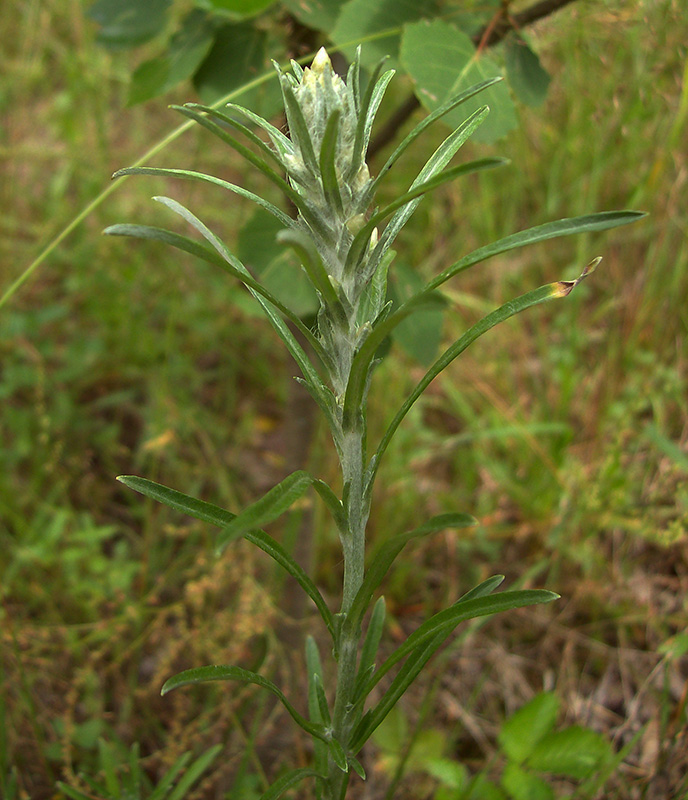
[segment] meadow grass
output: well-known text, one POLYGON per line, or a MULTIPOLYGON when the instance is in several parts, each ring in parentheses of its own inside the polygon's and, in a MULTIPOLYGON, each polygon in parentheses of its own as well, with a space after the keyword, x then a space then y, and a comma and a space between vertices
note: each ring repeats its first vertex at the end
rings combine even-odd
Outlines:
MULTIPOLYGON (((402 706, 413 730, 431 704, 445 755, 458 754, 476 769, 495 757, 497 724, 543 687, 557 690, 567 719, 606 732, 618 747, 635 742, 601 797, 683 797, 685 758, 688 555, 686 304, 688 294, 686 52, 688 24, 677 0, 576 3, 531 32, 554 80, 542 110, 521 110, 522 128, 494 147, 474 146, 466 156, 505 155, 520 165, 444 191, 420 206, 397 250, 427 276, 475 246, 529 225, 595 210, 632 207, 651 212, 644 223, 599 237, 550 243, 495 260, 447 288, 454 302, 443 335, 454 339, 479 312, 544 281, 576 276, 593 255, 605 255, 599 273, 565 303, 537 308, 493 331, 456 363, 404 423, 383 473, 370 528, 376 540, 420 523, 430 514, 460 508, 478 516, 479 528, 415 546, 384 588, 393 618, 390 641, 494 570, 558 590, 563 601, 529 616, 514 613, 461 637, 402 706)), ((212 560, 208 530, 123 492, 114 475, 140 473, 236 509, 284 476, 289 434, 284 409, 294 368, 283 359, 269 329, 249 313, 223 275, 150 246, 102 240, 100 230, 114 221, 152 218, 148 198, 165 184, 141 179, 124 183, 66 239, 0 313, 0 505, 1 633, 0 774, 18 774, 21 797, 54 798, 54 782, 99 770, 98 739, 103 736, 124 758, 131 743, 139 741, 147 773, 158 776, 184 751, 224 741, 227 757, 210 772, 199 797, 252 796, 298 748, 276 708, 251 692, 205 689, 159 699, 160 684, 179 668, 222 661, 299 676, 287 639, 275 638, 272 626, 303 630, 282 612, 268 565, 238 544, 230 559, 212 560)), ((97 48, 81 3, 7 1, 1 21, 0 280, 4 290, 62 228, 104 188, 113 170, 133 162, 177 123, 165 102, 193 99, 190 89, 134 109, 123 109, 132 57, 97 48)), ((241 183, 241 168, 231 154, 192 131, 171 144, 155 163, 195 165, 241 183)), ((251 212, 244 204, 190 186, 165 187, 233 241, 251 212)), ((399 404, 420 367, 396 350, 379 369, 386 396, 372 408, 371 426, 383 429, 389 408, 399 404)), ((311 555, 318 585, 335 592, 335 535, 324 528, 311 555)), ((309 456, 311 472, 330 478, 331 456, 317 431, 309 456)), ((428 797, 434 784, 420 773, 397 788, 398 798, 428 797)), ((391 778, 373 751, 368 772, 391 778)), ((290 520, 282 535, 295 538, 299 519, 290 520)), ((423 155, 408 157, 409 181, 423 155)))

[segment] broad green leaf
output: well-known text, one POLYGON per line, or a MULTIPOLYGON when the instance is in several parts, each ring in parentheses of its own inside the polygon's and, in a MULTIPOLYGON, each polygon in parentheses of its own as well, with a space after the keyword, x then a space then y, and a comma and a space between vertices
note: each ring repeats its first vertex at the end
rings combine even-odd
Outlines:
POLYGON ((505 789, 511 800, 554 800, 555 796, 552 787, 536 775, 528 772, 514 762, 506 762, 501 778, 501 786, 505 789))
POLYGON ((88 8, 88 16, 100 26, 96 40, 107 46, 119 48, 133 47, 147 41, 162 32, 166 24, 166 14, 171 5, 171 0, 148 0, 144 4, 139 0, 98 0, 88 8))
MULTIPOLYGON (((269 65, 266 61, 267 33, 249 22, 235 24, 229 23, 216 28, 212 46, 193 77, 193 82, 200 96, 205 103, 212 105, 227 95, 265 72, 269 65)), ((255 108, 259 90, 253 90, 241 100, 243 104, 255 108)))
POLYGON ((167 56, 160 56, 141 63, 132 74, 129 86, 127 101, 129 107, 163 94, 168 81, 170 70, 170 64, 167 56))
MULTIPOLYGON (((391 337, 409 355, 420 363, 426 365, 436 357, 441 341, 444 317, 442 309, 432 309, 418 310, 400 323, 392 332, 391 337)), ((403 262, 396 261, 389 280, 389 296, 393 301, 394 307, 398 307, 423 288, 423 281, 418 272, 403 262)))
POLYGON ((165 695, 171 691, 185 686, 217 681, 235 681, 257 685, 265 689, 277 697, 290 715, 301 728, 311 735, 324 741, 328 741, 323 725, 314 724, 305 719, 291 704, 281 690, 271 681, 256 673, 232 665, 212 665, 186 670, 173 676, 165 682, 161 690, 161 696, 165 695))
POLYGON ((282 0, 282 3, 295 18, 308 27, 317 30, 327 32, 331 31, 335 24, 342 7, 342 0, 282 0))
POLYGON ((508 800, 507 796, 499 787, 489 780, 481 773, 472 781, 466 793, 462 796, 461 800, 508 800))
POLYGON ((286 229, 277 218, 259 208, 240 230, 237 241, 237 255, 252 273, 258 276, 261 282, 273 295, 290 308, 302 319, 313 316, 318 311, 319 303, 318 298, 307 276, 292 253, 277 241, 277 236, 286 229))
POLYGON ((405 23, 432 16, 437 12, 437 0, 361 0, 350 0, 343 5, 335 27, 330 34, 336 45, 347 45, 343 50, 351 60, 355 54, 355 45, 362 43, 362 64, 367 65, 375 64, 388 55, 396 57, 399 51, 400 28, 405 23))
POLYGON ((178 31, 172 36, 163 55, 141 64, 132 75, 128 97, 128 105, 133 105, 164 93, 192 76, 208 53, 213 43, 214 27, 206 14, 195 8, 181 22, 178 31))
MULTIPOLYGON (((197 499, 165 486, 137 476, 120 476, 116 479, 130 488, 175 510, 223 529, 234 519, 235 515, 213 504, 197 499)), ((313 600, 330 632, 334 632, 332 615, 322 596, 313 582, 292 557, 282 547, 279 543, 262 530, 252 530, 244 533, 243 538, 260 548, 296 580, 309 597, 313 600)))
POLYGON ((255 16, 261 13, 275 3, 277 0, 195 0, 196 4, 211 11, 225 14, 233 18, 240 19, 255 16))
MULTIPOLYGON (((422 22, 406 25, 402 37, 400 58, 402 64, 414 82, 416 95, 424 107, 431 111, 441 106, 448 98, 480 82, 500 76, 502 70, 485 52, 478 53, 470 38, 452 25, 439 19, 430 22, 422 22)), ((444 122, 455 128, 467 114, 473 111, 480 105, 487 104, 491 110, 489 119, 474 136, 477 141, 492 142, 504 136, 518 124, 514 106, 505 83, 496 83, 481 93, 479 100, 469 100, 460 111, 452 111, 443 116, 444 122)))
POLYGON ((540 106, 545 101, 550 81, 550 76, 543 68, 538 57, 519 34, 513 33, 507 37, 505 45, 505 53, 507 76, 516 97, 525 104, 534 107, 540 106))
POLYGON ((348 613, 346 625, 353 630, 357 629, 368 607, 373 594, 387 574, 394 561, 410 540, 448 529, 458 529, 474 525, 478 522, 470 515, 463 513, 448 513, 435 516, 421 526, 405 533, 393 536, 378 547, 371 559, 365 577, 348 613))
POLYGON ((522 764, 532 752, 538 742, 550 733, 556 722, 559 709, 559 702, 557 696, 550 692, 544 692, 537 695, 503 723, 498 735, 500 745, 509 758, 517 764, 522 764))
POLYGON ((311 777, 324 780, 325 776, 310 768, 298 768, 284 775, 273 783, 269 789, 261 795, 260 800, 278 800, 284 793, 307 777, 311 777))
POLYGON ((290 475, 270 490, 261 498, 238 515, 227 525, 218 537, 217 549, 220 553, 230 541, 240 537, 253 528, 261 527, 275 520, 289 509, 306 491, 312 485, 314 478, 304 471, 296 471, 290 475))
POLYGON ((612 757, 613 753, 610 743, 601 735, 590 729, 577 726, 573 726, 544 736, 536 745, 525 762, 527 767, 537 770, 580 780, 589 777, 606 761, 612 757))

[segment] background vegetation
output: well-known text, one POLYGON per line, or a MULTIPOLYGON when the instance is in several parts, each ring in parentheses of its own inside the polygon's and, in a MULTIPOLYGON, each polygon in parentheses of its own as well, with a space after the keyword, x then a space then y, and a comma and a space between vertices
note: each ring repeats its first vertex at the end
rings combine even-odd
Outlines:
MULTIPOLYGON (((481 526, 413 546, 386 586, 392 641, 471 585, 497 571, 510 581, 556 589, 563 600, 533 613, 512 613, 464 634, 441 658, 368 753, 368 796, 382 798, 400 763, 392 756, 424 735, 434 751, 498 773, 505 763, 497 736, 504 720, 543 689, 557 693, 560 725, 579 724, 603 733, 625 757, 603 789, 588 788, 583 796, 668 798, 687 796, 688 372, 685 349, 688 285, 687 21, 679 0, 579 1, 540 23, 529 32, 553 81, 541 110, 519 108, 521 126, 496 145, 474 144, 468 156, 505 155, 518 165, 442 191, 420 206, 399 247, 403 261, 427 276, 484 241, 557 217, 628 206, 652 213, 643 223, 596 238, 556 242, 497 260, 449 286, 454 306, 442 335, 453 338, 475 315, 538 283, 577 275, 594 254, 605 255, 597 275, 565 302, 532 310, 488 335, 453 366, 398 434, 370 522, 377 540, 451 508, 476 514, 481 526)), ((183 753, 223 742, 225 750, 198 785, 198 798, 250 797, 286 763, 307 757, 277 709, 249 689, 204 689, 159 699, 159 686, 172 672, 202 663, 262 664, 289 686, 293 644, 308 626, 280 597, 270 565, 241 544, 220 562, 212 560, 209 531, 158 506, 142 503, 113 480, 118 473, 142 474, 231 508, 241 506, 283 477, 301 436, 284 410, 294 408, 292 373, 271 332, 223 275, 152 246, 103 239, 99 232, 114 221, 152 221, 161 180, 126 181, 66 239, 0 313, 0 681, 0 789, 37 800, 59 796, 56 779, 77 785, 77 773, 98 776, 106 753, 119 764, 138 742, 146 775, 153 783, 183 753)), ((100 48, 82 2, 5 0, 0 22, 0 282, 8 287, 44 245, 103 189, 114 169, 131 164, 178 123, 164 102, 196 99, 188 84, 151 103, 125 108, 134 56, 100 48)), ((256 248, 244 227, 253 212, 249 205, 189 184, 165 187, 232 240, 256 248)), ((201 132, 190 131, 170 145, 155 163, 204 169, 241 184, 243 165, 201 132)), ((377 423, 382 429, 390 397, 398 405, 420 367, 398 347, 383 364, 377 423)), ((324 591, 336 587, 335 533, 318 527, 318 508, 303 507, 302 518, 314 513, 317 538, 305 557, 324 591)), ((416 748, 396 798, 432 797, 438 786, 416 748)), ((307 457, 310 471, 328 476, 333 464, 317 430, 307 457)), ((280 536, 293 543, 304 520, 293 514, 280 536)), ((389 100, 390 112, 409 90, 401 80, 389 100)), ((407 162, 410 181, 427 145, 407 162)), ((555 784, 563 797, 575 789, 555 784)))

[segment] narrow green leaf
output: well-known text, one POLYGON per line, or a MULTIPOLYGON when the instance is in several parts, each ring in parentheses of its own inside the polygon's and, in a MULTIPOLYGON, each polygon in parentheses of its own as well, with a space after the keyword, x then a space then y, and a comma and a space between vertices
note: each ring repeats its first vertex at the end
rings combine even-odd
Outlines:
POLYGON ((346 313, 334 287, 330 280, 322 260, 314 245, 312 240, 305 232, 298 230, 283 230, 277 237, 279 243, 289 245, 295 252, 299 258, 314 287, 322 297, 324 302, 331 310, 334 315, 343 323, 347 322, 346 313))
MULTIPOLYGON (((120 476, 116 479, 130 488, 175 510, 223 529, 234 519, 235 515, 213 504, 197 499, 165 486, 137 476, 120 476)), ((334 629, 332 615, 322 596, 315 585, 305 572, 277 541, 263 531, 254 530, 243 533, 244 538, 261 549, 295 579, 317 607, 329 631, 334 635, 334 629)))
POLYGON ((184 800, 192 786, 203 774, 217 757, 223 749, 223 745, 219 744, 211 748, 195 760, 189 767, 180 779, 166 800, 184 800))
POLYGON ((329 727, 331 723, 331 717, 324 689, 321 676, 316 673, 314 673, 311 677, 315 692, 316 699, 319 711, 320 721, 324 724, 329 727))
POLYGON ((314 479, 313 486, 329 510, 336 524, 339 531, 343 533, 348 530, 348 525, 346 512, 342 503, 329 486, 323 481, 318 479, 314 479))
POLYGON ((284 775, 272 784, 268 790, 262 794, 259 800, 277 800, 287 791, 305 778, 309 777, 313 777, 317 779, 325 780, 325 776, 310 768, 298 768, 284 775))
POLYGON ((477 94, 503 79, 500 77, 494 77, 473 86, 455 95, 449 100, 442 104, 415 126, 412 130, 397 147, 380 170, 370 189, 370 193, 374 194, 381 180, 406 150, 423 132, 429 126, 435 121, 465 102, 477 94))
POLYGON ((359 696, 358 691, 369 678, 374 667, 384 627, 386 614, 386 607, 384 597, 380 597, 374 605, 361 651, 356 681, 355 702, 365 698, 359 696))
POLYGON ((322 178, 323 190, 329 206, 336 208, 339 212, 343 214, 343 204, 336 169, 335 160, 341 112, 337 109, 331 115, 327 122, 322 141, 319 161, 320 173, 322 178))
MULTIPOLYGON (((414 183, 411 189, 400 196, 387 206, 373 215, 355 237, 350 250, 353 250, 355 246, 361 254, 374 229, 387 217, 399 209, 411 204, 415 199, 420 199, 426 194, 459 177, 483 170, 498 167, 510 163, 507 159, 499 158, 483 158, 453 167, 435 174, 430 178, 420 183, 414 183)), ((391 236, 395 237, 398 231, 407 220, 407 216, 399 226, 403 213, 397 222, 398 228, 391 236)), ((386 237, 387 231, 386 227, 382 238, 386 237)), ((414 203, 414 210, 418 203, 414 203)))
MULTIPOLYGON (((356 143, 363 158, 367 152, 374 122, 381 103, 387 88, 397 71, 393 70, 388 70, 376 81, 372 95, 365 114, 363 130, 362 141, 356 143)), ((352 171, 352 177, 357 173, 352 171)))
POLYGON ((270 490, 261 498, 235 517, 222 531, 218 537, 217 548, 218 553, 223 551, 227 544, 233 540, 242 536, 248 531, 254 528, 263 526, 275 520, 289 509, 297 499, 301 497, 312 484, 314 480, 309 474, 303 471, 296 471, 290 475, 270 490))
POLYGON ((105 786, 109 794, 113 797, 117 797, 120 793, 120 783, 117 777, 116 770, 117 764, 110 746, 103 739, 99 737, 98 742, 99 758, 105 781, 105 786))
POLYGON ((364 95, 360 96, 360 59, 361 49, 360 44, 357 50, 356 62, 357 66, 355 84, 356 95, 359 99, 356 135, 354 141, 352 163, 345 180, 350 181, 356 176, 365 157, 364 143, 368 113, 372 103, 375 90, 383 66, 387 57, 381 59, 372 71, 364 95))
POLYGON ((286 228, 295 227, 295 221, 276 206, 258 195, 244 188, 208 174, 188 170, 146 167, 120 169, 111 176, 115 179, 128 175, 142 174, 202 181, 216 185, 252 201, 268 211, 280 221, 286 228))
POLYGON ((235 681, 257 685, 265 689, 278 698, 284 707, 297 724, 309 734, 324 741, 328 741, 323 725, 314 724, 305 719, 291 704, 281 690, 271 681, 256 673, 235 666, 225 665, 210 665, 186 670, 174 676, 166 681, 161 690, 163 696, 173 690, 184 686, 217 681, 235 681))
POLYGON ((304 117, 300 106, 297 100, 292 86, 287 77, 276 64, 280 77, 280 83, 282 90, 291 139, 292 143, 298 147, 304 162, 314 177, 318 175, 318 165, 308 124, 304 117))
POLYGON ((284 165, 279 155, 264 141, 245 125, 230 115, 210 106, 192 103, 187 103, 184 107, 195 109, 238 131, 257 147, 261 152, 274 161, 280 168, 284 169, 284 165))
POLYGON ((535 604, 550 602, 559 596, 544 590, 521 590, 504 592, 497 595, 478 597, 459 601, 448 609, 435 615, 424 623, 390 656, 370 679, 363 691, 366 697, 377 683, 394 665, 407 656, 408 658, 377 705, 366 713, 353 736, 351 749, 355 754, 363 745, 415 679, 427 662, 457 625, 464 621, 478 617, 535 604))
POLYGON ((334 739, 330 739, 327 743, 330 754, 337 767, 344 773, 348 773, 349 769, 349 763, 345 751, 339 742, 334 739))
POLYGON ((474 525, 478 522, 470 515, 462 513, 449 513, 433 517, 423 525, 410 531, 392 537, 379 546, 371 560, 364 579, 349 611, 346 623, 350 630, 356 630, 369 605, 374 592, 388 573, 394 561, 409 541, 446 529, 458 529, 474 525))
POLYGON ((518 248, 559 237, 584 233, 597 232, 632 223, 646 216, 645 212, 627 211, 609 211, 554 221, 515 233, 480 248, 465 256, 446 269, 428 283, 424 289, 428 290, 435 289, 452 277, 474 265, 496 255, 518 248))
MULTIPOLYGON (((483 122, 489 113, 489 109, 485 106, 480 109, 467 119, 451 134, 442 143, 428 160, 412 184, 410 190, 415 189, 430 179, 443 169, 460 148, 471 136, 483 122)), ((391 245, 399 232, 411 216, 423 197, 418 197, 409 202, 397 211, 387 225, 370 259, 368 270, 373 270, 386 251, 391 245)), ((347 257, 347 265, 350 266, 349 257, 347 257)), ((356 253, 352 258, 358 258, 356 253)))
POLYGON ((65 795, 73 800, 93 800, 93 795, 86 794, 80 790, 69 786, 59 780, 56 785, 65 795))
POLYGON ((431 639, 440 633, 451 631, 460 623, 472 619, 526 606, 551 602, 559 598, 558 594, 545 590, 514 590, 458 602, 449 608, 434 615, 409 636, 401 646, 389 657, 375 674, 369 684, 369 690, 397 663, 417 648, 421 648, 431 639))
MULTIPOLYGON (((385 432, 369 467, 368 491, 371 490, 380 461, 400 423, 431 382, 456 358, 469 346, 497 324, 534 305, 562 296, 562 288, 558 282, 542 286, 506 303, 479 321, 467 331, 437 359, 416 386, 399 410, 385 432)), ((396 313, 398 314, 403 311, 403 307, 396 313)))
POLYGON ((179 757, 158 782, 147 800, 171 800, 168 796, 168 791, 173 785, 177 777, 185 768, 192 756, 191 752, 186 752, 179 757))
MULTIPOLYGON (((325 719, 321 710, 318 692, 316 688, 316 680, 322 685, 322 667, 318 647, 313 637, 309 635, 306 639, 306 665, 308 681, 308 708, 310 720, 317 724, 325 724, 325 719)), ((314 738, 313 742, 316 770, 323 773, 327 772, 328 751, 324 742, 314 738)))
POLYGON ((503 575, 496 575, 487 579, 471 589, 462 596, 458 602, 462 602, 472 599, 486 596, 490 594, 503 583, 505 576, 503 575))
POLYGON ((262 117, 247 108, 231 103, 227 103, 225 107, 243 115, 250 121, 264 130, 269 136, 273 144, 280 155, 293 154, 294 147, 290 139, 286 136, 277 128, 262 117))
POLYGON ((378 349, 384 340, 401 321, 418 308, 435 306, 444 303, 444 299, 438 295, 419 294, 410 300, 393 315, 377 323, 367 338, 362 344, 354 358, 344 401, 344 424, 346 428, 354 420, 363 398, 371 365, 378 349))

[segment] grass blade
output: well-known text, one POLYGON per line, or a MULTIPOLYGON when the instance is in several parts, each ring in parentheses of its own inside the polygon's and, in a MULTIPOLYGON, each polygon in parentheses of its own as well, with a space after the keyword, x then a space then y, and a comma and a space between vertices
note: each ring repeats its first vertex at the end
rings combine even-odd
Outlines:
POLYGON ((325 776, 310 768, 298 768, 286 774, 273 783, 271 787, 266 792, 262 794, 259 800, 276 800, 280 797, 293 786, 300 782, 305 778, 309 777, 313 777, 317 779, 325 780, 325 776))
POLYGON ((223 745, 216 745, 200 756, 192 763, 172 791, 166 800, 183 800, 192 786, 209 767, 223 749, 223 745))

